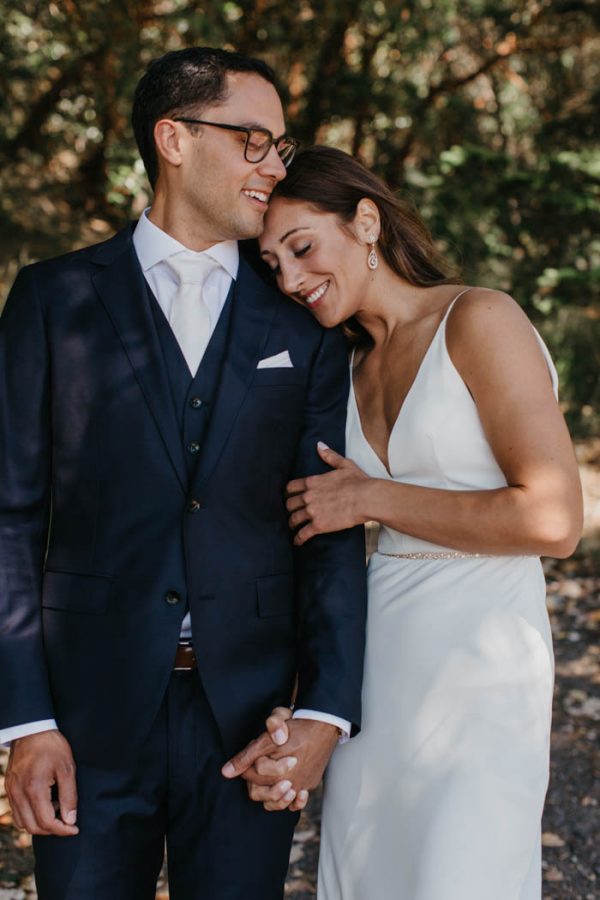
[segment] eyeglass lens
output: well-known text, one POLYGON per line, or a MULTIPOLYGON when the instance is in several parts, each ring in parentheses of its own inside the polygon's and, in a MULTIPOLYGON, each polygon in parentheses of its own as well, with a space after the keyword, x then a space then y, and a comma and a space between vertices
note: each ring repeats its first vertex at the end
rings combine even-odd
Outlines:
POLYGON ((248 135, 246 150, 246 157, 249 162, 258 162, 265 158, 271 147, 275 143, 277 152, 283 162, 290 162, 295 150, 295 144, 286 138, 282 138, 275 142, 273 141, 272 137, 264 132, 260 131, 251 130, 248 135))

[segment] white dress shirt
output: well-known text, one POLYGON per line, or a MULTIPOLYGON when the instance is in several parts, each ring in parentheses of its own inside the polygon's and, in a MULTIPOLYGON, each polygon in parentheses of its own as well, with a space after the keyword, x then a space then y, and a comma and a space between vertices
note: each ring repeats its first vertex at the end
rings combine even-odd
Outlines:
MULTIPOLYGON (((133 244, 145 278, 168 321, 172 302, 178 287, 178 282, 172 270, 165 261, 170 257, 178 253, 194 254, 191 250, 150 221, 147 208, 139 219, 133 234, 133 244)), ((209 311, 211 336, 224 306, 232 281, 236 278, 239 266, 239 252, 237 241, 223 241, 202 252, 221 264, 208 275, 202 289, 204 299, 209 311)), ((18 738, 43 731, 57 729, 55 720, 43 720, 15 726, 0 731, 0 743, 7 743, 18 738)), ((342 733, 341 742, 350 736, 351 723, 332 715, 311 710, 299 709, 294 712, 294 717, 323 721, 336 726, 342 733)), ((192 633, 190 612, 183 619, 181 637, 188 640, 192 633)))

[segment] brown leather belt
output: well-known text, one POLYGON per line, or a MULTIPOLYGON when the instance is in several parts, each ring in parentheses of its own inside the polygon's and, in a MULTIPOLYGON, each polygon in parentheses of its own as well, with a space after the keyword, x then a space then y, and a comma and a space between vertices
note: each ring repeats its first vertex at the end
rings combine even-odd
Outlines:
POLYGON ((186 643, 180 642, 177 647, 173 668, 174 671, 189 671, 197 669, 197 662, 192 644, 189 642, 186 643))

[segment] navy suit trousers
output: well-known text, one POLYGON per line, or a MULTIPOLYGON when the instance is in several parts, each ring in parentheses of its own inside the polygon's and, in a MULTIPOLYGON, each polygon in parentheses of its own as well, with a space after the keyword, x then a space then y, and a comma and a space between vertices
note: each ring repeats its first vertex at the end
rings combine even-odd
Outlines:
POLYGON ((162 707, 138 762, 128 770, 103 769, 79 764, 77 770, 79 835, 71 838, 35 837, 36 881, 40 900, 154 900, 157 878, 162 865, 166 838, 171 900, 282 900, 292 837, 298 814, 286 812, 269 813, 248 798, 245 781, 224 779, 219 770, 226 759, 215 723, 196 672, 173 672, 162 707))

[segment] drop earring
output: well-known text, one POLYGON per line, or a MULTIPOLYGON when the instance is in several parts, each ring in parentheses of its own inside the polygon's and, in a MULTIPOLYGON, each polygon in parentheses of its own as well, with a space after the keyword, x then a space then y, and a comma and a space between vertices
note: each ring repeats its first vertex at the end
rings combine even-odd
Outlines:
POLYGON ((379 263, 379 259, 375 247, 376 239, 375 235, 369 235, 368 239, 370 250, 367 260, 367 265, 369 269, 373 271, 377 269, 379 263))

